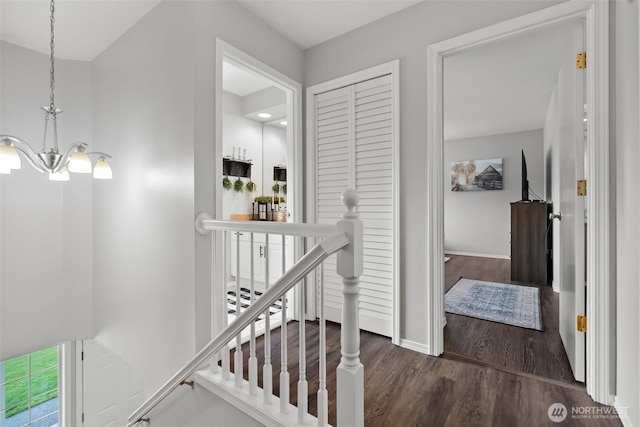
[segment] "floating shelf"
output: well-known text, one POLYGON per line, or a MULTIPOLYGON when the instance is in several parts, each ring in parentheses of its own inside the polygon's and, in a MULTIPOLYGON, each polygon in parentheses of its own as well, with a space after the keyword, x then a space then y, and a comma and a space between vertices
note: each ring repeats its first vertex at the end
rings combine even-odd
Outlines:
POLYGON ((284 167, 274 166, 273 176, 273 180, 279 182, 286 182, 287 180, 287 171, 286 167, 284 167))
POLYGON ((252 162, 250 161, 239 160, 237 159, 223 158, 223 175, 228 176, 251 178, 251 170, 252 162))

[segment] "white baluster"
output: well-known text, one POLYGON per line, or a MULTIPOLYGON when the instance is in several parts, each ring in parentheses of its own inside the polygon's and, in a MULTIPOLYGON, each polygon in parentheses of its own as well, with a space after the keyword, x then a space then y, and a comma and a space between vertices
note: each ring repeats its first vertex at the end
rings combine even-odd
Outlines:
POLYGON ((337 426, 360 427, 364 425, 364 369, 359 359, 360 347, 360 333, 358 323, 358 307, 359 277, 362 273, 363 265, 363 226, 355 210, 358 200, 358 195, 356 191, 351 189, 343 191, 341 199, 347 210, 337 224, 338 230, 344 232, 351 241, 349 245, 342 249, 337 255, 337 273, 342 277, 343 287, 341 338, 341 361, 337 369, 337 426))
MULTIPOLYGON (((265 316, 264 348, 265 360, 263 370, 263 383, 264 403, 269 405, 272 401, 273 388, 272 379, 273 371, 271 363, 271 344, 270 311, 268 307, 265 316)), ((265 281, 266 289, 269 288, 269 253, 268 249, 269 243, 269 234, 265 234, 265 281)))
POLYGON ((298 412, 298 424, 305 424, 306 422, 308 410, 308 383, 306 377, 306 326, 305 324, 306 314, 305 310, 306 294, 305 282, 299 284, 298 302, 299 310, 299 378, 297 386, 298 392, 297 402, 298 412))
MULTIPOLYGON (((250 395, 257 395, 258 377, 258 369, 256 353, 256 333, 255 320, 251 323, 250 330, 250 350, 248 363, 250 395)), ((255 263, 253 246, 254 248, 254 233, 251 233, 250 240, 250 272, 251 276, 250 283, 250 289, 251 295, 250 300, 252 305, 255 301, 255 263)))
POLYGON ((324 263, 320 265, 320 289, 319 312, 319 389, 317 393, 317 411, 318 427, 325 427, 328 423, 328 393, 326 387, 326 328, 325 313, 324 290, 324 263))
MULTIPOLYGON (((228 302, 227 279, 228 276, 225 271, 223 278, 221 283, 223 291, 223 298, 221 299, 223 314, 222 318, 223 328, 224 330, 228 325, 229 321, 228 320, 229 313, 228 302)), ((222 377, 225 381, 230 379, 230 359, 229 348, 225 346, 221 351, 220 355, 222 366, 222 377)), ((228 234, 225 234, 224 245, 227 250, 227 239, 229 238, 228 234)), ((238 280, 238 273, 236 270, 236 280, 238 280)), ((226 262, 224 268, 226 271, 226 262)))
MULTIPOLYGON (((211 340, 223 329, 223 322, 222 318, 227 315, 226 304, 223 310, 215 307, 222 300, 226 302, 226 281, 227 273, 224 261, 224 255, 228 249, 227 241, 228 231, 219 231, 212 234, 211 245, 211 253, 213 257, 213 262, 211 298, 211 340), (222 254, 217 253, 217 244, 222 238, 222 254)), ((209 368, 212 374, 217 373, 220 368, 218 363, 221 359, 221 355, 219 352, 211 356, 209 368)))
MULTIPOLYGON (((236 346, 234 364, 235 386, 238 388, 242 388, 243 382, 243 356, 241 334, 240 332, 236 337, 236 346)), ((242 233, 236 233, 236 312, 235 317, 238 318, 241 313, 241 307, 242 303, 241 292, 240 267, 241 256, 240 255, 240 237, 242 233)))
MULTIPOLYGON (((281 303, 282 307, 281 316, 281 361, 280 384, 280 407, 281 413, 288 413, 289 403, 290 380, 288 370, 288 366, 287 317, 287 304, 286 294, 282 296, 281 303)), ((285 236, 283 234, 282 239, 282 269, 281 273, 284 274, 286 261, 284 255, 285 236)))

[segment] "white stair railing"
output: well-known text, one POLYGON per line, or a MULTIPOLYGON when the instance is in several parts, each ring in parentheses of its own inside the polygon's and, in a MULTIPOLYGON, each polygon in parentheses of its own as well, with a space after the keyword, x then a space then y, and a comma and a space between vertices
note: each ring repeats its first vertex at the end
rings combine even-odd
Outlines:
MULTIPOLYGON (((210 361, 210 368, 207 375, 220 377, 219 384, 232 392, 247 393, 248 400, 261 400, 258 408, 251 408, 251 415, 261 411, 279 419, 273 424, 284 425, 329 425, 326 358, 326 332, 324 314, 324 288, 320 280, 319 323, 319 387, 317 391, 317 420, 308 414, 308 383, 307 379, 305 321, 306 291, 303 283, 297 290, 297 316, 299 320, 299 367, 297 387, 297 417, 289 403, 289 384, 287 334, 287 292, 319 266, 322 278, 322 262, 333 253, 337 253, 337 272, 343 279, 343 291, 341 345, 341 360, 337 370, 337 426, 364 426, 364 383, 363 368, 359 358, 358 296, 360 276, 362 272, 362 223, 355 212, 358 196, 354 190, 346 190, 341 197, 347 211, 335 225, 300 224, 251 221, 224 221, 212 220, 205 214, 198 215, 195 227, 202 235, 213 231, 225 235, 234 231, 236 240, 235 283, 235 316, 230 323, 227 315, 226 286, 226 271, 219 285, 223 287, 225 296, 224 307, 215 307, 214 311, 223 309, 222 324, 223 330, 141 406, 130 415, 128 427, 150 422, 149 413, 176 388, 210 361), (269 307, 279 300, 281 304, 280 322, 281 338, 281 363, 279 375, 279 398, 272 395, 271 334, 272 319, 269 307), (265 234, 265 291, 260 297, 255 298, 254 233, 265 234), (286 271, 286 236, 323 239, 286 271), (240 233, 250 233, 250 271, 248 307, 242 308, 240 233), (269 283, 269 237, 273 235, 282 235, 282 276, 272 284, 269 283), (263 398, 258 398, 258 367, 256 351, 256 318, 264 316, 264 335, 263 398), (243 331, 249 332, 248 381, 243 379, 243 331), (230 371, 230 349, 235 348, 234 369, 230 371), (279 418, 290 420, 281 423, 279 418)), ((205 378, 202 373, 195 378, 205 378)))

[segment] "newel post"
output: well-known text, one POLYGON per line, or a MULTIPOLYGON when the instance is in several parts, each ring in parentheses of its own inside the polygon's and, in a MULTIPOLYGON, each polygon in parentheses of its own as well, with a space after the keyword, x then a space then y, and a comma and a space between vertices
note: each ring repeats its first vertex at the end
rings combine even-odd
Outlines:
POLYGON ((364 425, 364 368, 360 361, 360 333, 358 321, 358 309, 359 279, 363 269, 363 225, 355 210, 359 197, 356 191, 349 188, 342 193, 341 199, 347 210, 337 224, 338 231, 343 231, 351 242, 337 253, 337 273, 342 277, 343 287, 341 338, 341 361, 337 369, 337 427, 359 427, 364 425))

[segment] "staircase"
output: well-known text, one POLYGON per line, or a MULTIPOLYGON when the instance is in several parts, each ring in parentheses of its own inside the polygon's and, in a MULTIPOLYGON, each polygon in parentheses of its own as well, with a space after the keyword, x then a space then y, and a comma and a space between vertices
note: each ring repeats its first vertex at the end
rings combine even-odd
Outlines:
MULTIPOLYGON (((234 295, 249 294, 245 304, 237 304, 232 316, 228 314, 227 281, 228 273, 222 268, 213 284, 215 300, 220 304, 214 308, 215 324, 220 325, 218 334, 136 410, 129 417, 127 427, 161 424, 163 401, 182 385, 202 387, 263 425, 274 426, 328 425, 328 399, 336 399, 338 427, 356 427, 364 425, 364 369, 359 357, 358 297, 360 276, 362 272, 362 224, 355 210, 359 195, 353 190, 345 190, 340 198, 347 210, 336 224, 299 224, 250 221, 226 221, 212 220, 207 214, 200 214, 196 220, 196 230, 202 234, 212 234, 214 246, 218 248, 218 260, 226 253, 225 242, 229 242, 230 234, 250 233, 252 248, 257 233, 266 235, 265 257, 269 256, 269 242, 272 236, 282 236, 283 275, 272 284, 269 283, 269 259, 264 264, 267 289, 257 298, 254 286, 256 260, 251 249, 250 265, 251 277, 248 291, 241 288, 241 281, 237 276, 234 295), (342 278, 342 283, 341 361, 336 372, 337 396, 329 396, 327 391, 326 348, 326 335, 324 314, 323 261, 333 254, 337 255, 337 272, 342 278), (318 316, 320 328, 318 363, 318 390, 308 391, 305 321, 316 310, 306 310, 308 284, 303 280, 311 275, 318 275, 318 316), (270 307, 279 302, 281 319, 278 323, 286 327, 288 321, 288 305, 292 299, 296 300, 294 317, 298 319, 299 348, 295 351, 287 349, 287 327, 280 328, 280 367, 274 367, 271 363, 272 348, 270 307), (285 272, 285 236, 293 236, 301 247, 314 245, 285 272), (289 401, 290 373, 288 369, 289 353, 300 355, 298 362, 297 406, 293 406, 289 401), (259 321, 264 333, 264 362, 259 368, 256 350, 256 325, 259 321), (243 378, 243 342, 249 342, 248 379, 243 378), (308 413, 309 393, 317 393, 317 417, 308 413), (274 369, 279 369, 280 398, 274 394, 272 384, 274 369), (262 375, 262 387, 258 387, 258 375, 262 375), (230 366, 231 352, 234 360, 233 371, 230 366)), ((241 271, 240 262, 247 262, 236 256, 236 272, 241 271)))

